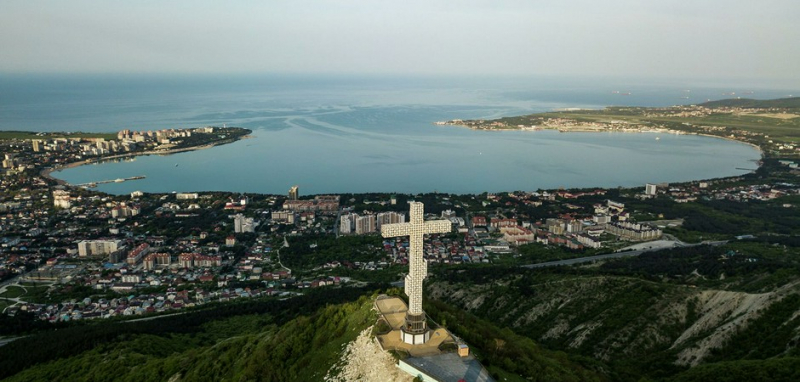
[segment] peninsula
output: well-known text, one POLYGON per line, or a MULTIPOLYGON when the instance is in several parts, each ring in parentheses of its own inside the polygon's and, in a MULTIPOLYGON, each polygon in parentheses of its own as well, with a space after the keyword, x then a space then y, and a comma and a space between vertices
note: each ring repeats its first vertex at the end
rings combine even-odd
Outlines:
POLYGON ((614 106, 598 110, 576 109, 566 109, 550 112, 488 120, 483 119, 471 120, 457 119, 433 123, 440 126, 446 125, 467 127, 476 130, 498 131, 519 130, 534 131, 548 129, 564 132, 645 132, 706 135, 729 139, 733 139, 754 145, 771 154, 795 156, 800 155, 800 97, 770 100, 731 99, 700 104, 654 108, 650 107, 630 107, 614 106))

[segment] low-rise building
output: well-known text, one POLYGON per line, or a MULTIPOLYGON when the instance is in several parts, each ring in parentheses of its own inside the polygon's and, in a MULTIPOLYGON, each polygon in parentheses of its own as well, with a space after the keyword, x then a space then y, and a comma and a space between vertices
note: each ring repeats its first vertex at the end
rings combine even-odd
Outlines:
POLYGON ((129 252, 127 256, 127 263, 132 266, 139 264, 144 256, 148 253, 150 249, 150 245, 147 243, 143 243, 138 246, 129 252))
POLYGON ((124 247, 122 240, 84 240, 79 242, 78 243, 78 252, 80 257, 84 257, 96 255, 106 255, 115 252, 124 247))
POLYGON ((661 237, 662 233, 660 229, 649 225, 627 222, 618 222, 616 223, 610 223, 606 225, 605 229, 607 232, 625 239, 639 241, 653 240, 661 237))

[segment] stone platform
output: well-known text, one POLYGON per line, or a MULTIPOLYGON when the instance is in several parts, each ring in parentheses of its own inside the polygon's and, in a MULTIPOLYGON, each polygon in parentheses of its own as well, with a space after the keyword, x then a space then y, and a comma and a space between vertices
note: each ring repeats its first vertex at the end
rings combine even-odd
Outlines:
POLYGON ((379 314, 391 327, 391 331, 382 335, 377 335, 378 342, 384 350, 392 350, 405 352, 410 356, 399 361, 398 367, 412 376, 418 377, 427 382, 452 381, 464 380, 468 382, 494 382, 488 372, 474 356, 470 355, 463 357, 454 352, 444 352, 439 350, 439 346, 444 343, 457 344, 455 339, 444 327, 432 331, 430 340, 423 344, 413 345, 403 342, 401 336, 401 329, 405 322, 406 313, 408 309, 406 304, 401 298, 385 296, 376 298, 375 307, 379 314))
POLYGON ((401 329, 405 322, 405 318, 407 310, 407 305, 402 299, 395 297, 384 297, 377 298, 375 306, 379 313, 389 325, 392 329, 389 333, 377 336, 379 342, 385 350, 391 350, 404 351, 413 357, 432 355, 440 354, 439 345, 446 342, 455 343, 455 340, 445 329, 441 328, 432 331, 430 338, 425 344, 413 345, 403 342, 401 335, 401 329))

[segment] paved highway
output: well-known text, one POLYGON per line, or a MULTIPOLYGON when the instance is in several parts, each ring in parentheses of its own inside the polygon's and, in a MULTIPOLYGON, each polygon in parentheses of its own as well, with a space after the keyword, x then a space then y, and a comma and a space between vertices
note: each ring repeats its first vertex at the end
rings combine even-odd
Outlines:
MULTIPOLYGON (((638 256, 646 252, 661 250, 662 248, 648 248, 646 249, 632 251, 618 252, 607 254, 585 257, 562 260, 546 262, 534 264, 523 265, 520 267, 531 268, 539 268, 556 266, 571 265, 583 263, 588 263, 602 260, 638 256)), ((711 245, 716 246, 725 244, 728 241, 707 241, 695 244, 686 244, 684 243, 679 246, 688 247, 702 245, 711 245)))

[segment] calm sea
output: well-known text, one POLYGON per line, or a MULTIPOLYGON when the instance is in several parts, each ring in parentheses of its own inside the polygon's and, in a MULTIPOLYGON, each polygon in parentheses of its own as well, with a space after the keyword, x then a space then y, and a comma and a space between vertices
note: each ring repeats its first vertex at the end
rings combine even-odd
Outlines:
POLYGON ((569 107, 598 108, 610 105, 669 106, 731 97, 730 92, 761 99, 787 97, 790 91, 724 85, 697 85, 650 81, 627 82, 561 78, 478 78, 274 76, 0 76, 0 130, 85 131, 149 130, 217 125, 239 126, 252 129, 254 138, 211 149, 166 156, 137 157, 135 161, 84 166, 53 174, 74 184, 141 175, 147 179, 103 185, 99 190, 119 194, 131 192, 212 191, 284 193, 294 184, 305 194, 356 192, 430 192, 471 193, 575 187, 639 186, 647 182, 672 182, 736 175, 755 167, 760 152, 747 145, 714 138, 645 133, 486 132, 431 125, 434 121, 462 118, 494 118, 569 107))

